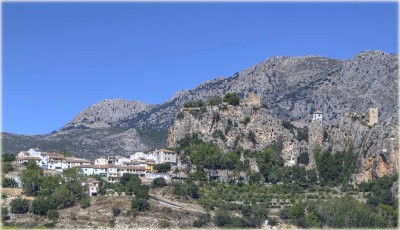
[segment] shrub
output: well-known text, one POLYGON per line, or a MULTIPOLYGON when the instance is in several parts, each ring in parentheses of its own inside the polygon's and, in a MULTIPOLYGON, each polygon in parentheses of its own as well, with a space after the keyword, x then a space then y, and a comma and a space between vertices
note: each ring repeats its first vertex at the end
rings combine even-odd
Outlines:
POLYGON ((246 126, 250 121, 251 120, 250 117, 246 117, 243 121, 240 122, 246 126))
POLYGON ((169 221, 165 220, 161 220, 159 223, 159 227, 162 228, 167 228, 171 225, 169 221))
POLYGON ((224 134, 221 130, 216 130, 213 135, 215 138, 219 138, 223 141, 225 142, 226 140, 226 138, 224 134))
POLYGON ((43 225, 45 228, 55 228, 55 223, 47 223, 43 225))
POLYGON ((3 154, 2 157, 2 161, 5 162, 10 162, 15 161, 16 156, 13 154, 3 154))
POLYGON ((88 194, 84 194, 79 201, 81 208, 85 209, 86 208, 90 206, 90 196, 88 194))
POLYGON ((61 186, 55 190, 51 196, 59 209, 66 208, 74 205, 75 201, 75 198, 71 193, 66 187, 67 186, 61 186))
POLYGON ((184 113, 182 112, 180 112, 178 113, 176 118, 179 120, 183 120, 184 118, 184 113))
POLYGON ((34 214, 41 215, 43 216, 47 214, 48 210, 56 209, 56 204, 53 199, 48 198, 44 198, 42 197, 37 199, 32 202, 32 211, 34 214))
POLYGON ((229 215, 225 212, 218 211, 214 217, 213 221, 216 226, 220 227, 225 225, 229 223, 230 219, 229 215))
POLYGON ((224 96, 223 101, 229 103, 231 105, 235 106, 239 105, 240 101, 240 97, 238 96, 234 93, 228 93, 224 96))
POLYGON ((193 173, 189 173, 188 177, 190 178, 197 179, 203 179, 207 178, 207 174, 205 172, 201 171, 197 171, 193 173))
POLYGON ((307 227, 313 227, 322 228, 323 224, 323 222, 317 217, 319 216, 316 216, 314 212, 313 212, 308 215, 307 215, 306 219, 306 223, 307 227))
POLYGON ((154 170, 155 170, 160 173, 166 173, 170 171, 171 169, 171 164, 167 163, 161 163, 163 164, 158 164, 154 166, 154 170))
POLYGON ((248 139, 253 143, 254 146, 256 143, 256 136, 254 132, 253 131, 249 131, 248 135, 248 139))
POLYGON ((211 97, 207 102, 207 105, 214 106, 218 105, 222 103, 222 101, 221 97, 217 96, 213 96, 215 97, 211 97))
POLYGON ((117 207, 114 207, 112 208, 113 216, 117 216, 121 213, 121 209, 117 207))
POLYGON ((308 127, 307 126, 296 130, 298 131, 297 133, 297 137, 298 141, 302 141, 303 140, 308 141, 308 127))
POLYGON ((8 212, 9 214, 8 207, 2 207, 2 221, 5 221, 9 219, 8 212))
POLYGON ((286 206, 284 208, 279 211, 279 216, 283 219, 289 219, 289 208, 290 207, 286 206))
POLYGON ((149 186, 145 185, 139 185, 134 188, 134 193, 136 198, 145 199, 145 200, 149 199, 149 188, 150 190, 149 186))
POLYGON ((59 214, 58 211, 54 210, 48 210, 47 213, 47 217, 52 220, 55 221, 59 218, 59 214))
POLYGON ((278 224, 278 221, 274 218, 270 218, 269 220, 269 224, 272 226, 274 226, 278 224))
POLYGON ((287 129, 292 130, 296 128, 290 121, 284 121, 284 119, 281 123, 282 126, 287 129))
POLYGON ((18 184, 14 178, 3 178, 2 187, 18 187, 18 184))
POLYGON ((200 228, 201 227, 205 225, 206 224, 211 221, 211 215, 207 213, 208 214, 203 214, 198 217, 198 219, 193 222, 193 226, 196 227, 200 228))
POLYGON ((304 152, 300 154, 299 155, 297 158, 297 162, 301 164, 307 165, 309 162, 309 157, 307 152, 304 152))
POLYGON ((367 206, 366 204, 359 202, 353 198, 349 197, 345 197, 343 198, 329 199, 326 201, 319 201, 310 203, 308 208, 310 213, 314 212, 316 216, 320 218, 327 227, 336 228, 378 228, 387 227, 388 223, 383 217, 375 213, 374 210, 367 206))
POLYGON ((134 198, 133 200, 132 198, 131 205, 132 209, 140 212, 144 211, 149 210, 150 206, 148 202, 147 201, 147 200, 139 198, 134 198))
POLYGON ((162 187, 166 186, 166 182, 164 178, 160 177, 161 178, 157 178, 153 180, 152 185, 153 188, 162 187))
POLYGON ((71 220, 77 220, 77 213, 73 211, 73 212, 70 213, 70 216, 71 220))
POLYGON ((184 103, 184 107, 187 108, 201 107, 205 105, 204 104, 202 100, 197 100, 199 101, 191 101, 184 103))
POLYGON ((2 169, 3 173, 7 173, 13 171, 14 169, 11 163, 9 162, 2 162, 2 169))
POLYGON ((11 209, 11 213, 27 213, 29 210, 29 201, 25 199, 17 198, 18 199, 13 199, 10 204, 11 209))

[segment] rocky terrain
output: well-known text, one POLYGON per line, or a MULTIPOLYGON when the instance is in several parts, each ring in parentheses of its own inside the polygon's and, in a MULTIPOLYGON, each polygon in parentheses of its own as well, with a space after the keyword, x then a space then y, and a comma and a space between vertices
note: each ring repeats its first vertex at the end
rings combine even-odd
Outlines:
MULTIPOLYGON (((273 146, 283 157, 287 165, 293 165, 297 163, 297 157, 300 153, 308 151, 313 159, 313 148, 308 137, 315 136, 320 148, 333 154, 351 150, 356 156, 357 168, 351 179, 354 182, 358 183, 389 174, 395 174, 398 170, 397 156, 398 152, 398 137, 396 127, 389 118, 371 126, 367 124, 368 116, 353 112, 346 112, 337 125, 331 125, 324 121, 318 121, 308 122, 306 127, 299 128, 286 121, 274 117, 269 109, 263 107, 257 96, 250 94, 249 98, 243 99, 239 106, 235 106, 224 104, 213 106, 206 106, 195 108, 182 108, 169 132, 168 143, 169 147, 177 147, 177 143, 187 135, 196 134, 205 142, 214 142, 226 152, 239 148, 250 150, 259 150, 273 146), (316 124, 320 124, 320 131, 315 134, 313 128, 316 124)), ((315 163, 312 159, 308 167, 315 167, 315 163)))
POLYGON ((220 78, 204 82, 194 89, 177 92, 171 99, 160 105, 150 105, 135 101, 126 101, 122 99, 105 100, 87 108, 64 127, 52 134, 37 136, 28 136, 3 133, 3 152, 17 153, 20 149, 26 149, 28 144, 40 147, 44 150, 51 151, 47 146, 56 146, 62 143, 77 143, 69 145, 65 144, 65 149, 78 156, 110 155, 128 150, 138 150, 155 148, 148 143, 144 144, 143 138, 135 135, 133 131, 126 131, 134 128, 155 130, 155 133, 164 133, 173 123, 176 115, 185 102, 193 100, 205 100, 210 97, 217 95, 221 96, 229 92, 235 92, 242 97, 246 97, 249 92, 254 92, 261 96, 262 103, 268 106, 270 115, 284 120, 288 120, 299 126, 307 124, 311 112, 318 108, 324 112, 326 124, 337 124, 345 111, 351 111, 365 113, 369 107, 378 107, 380 112, 380 119, 393 123, 397 121, 398 69, 398 56, 377 50, 361 52, 349 60, 339 60, 318 56, 290 57, 273 57, 226 78, 220 78), (112 135, 101 137, 100 133, 109 133, 108 128, 114 128, 126 130, 117 135, 122 135, 127 138, 116 138, 112 135), (93 132, 100 135, 82 135, 82 133, 93 132), (97 145, 97 140, 103 144, 97 145))
POLYGON ((372 126, 368 126, 364 119, 364 116, 360 114, 350 112, 345 114, 337 126, 326 126, 326 136, 323 147, 324 150, 331 149, 332 153, 343 151, 350 146, 357 157, 357 166, 356 173, 353 175, 352 180, 358 183, 362 181, 367 181, 371 179, 384 176, 388 173, 393 174, 398 172, 398 161, 397 157, 398 153, 398 135, 396 125, 392 124, 388 119, 372 126))
POLYGON ((307 149, 307 144, 306 140, 301 140, 299 133, 286 127, 282 123, 283 121, 273 116, 269 109, 262 107, 261 102, 256 100, 249 103, 246 99, 238 106, 223 104, 216 106, 209 106, 198 108, 183 108, 169 131, 168 144, 169 147, 176 147, 178 141, 185 137, 186 135, 197 134, 203 141, 208 142, 212 141, 226 152, 238 148, 253 150, 261 150, 268 146, 277 144, 280 151, 287 164, 294 164, 294 161, 298 154, 307 149))
POLYGON ((47 135, 30 136, 26 135, 17 135, 7 133, 3 134, 3 151, 6 152, 17 153, 22 150, 26 150, 33 147, 38 147, 41 149, 52 152, 55 151, 62 152, 67 151, 73 153, 74 156, 84 157, 93 160, 99 157, 115 154, 126 155, 135 151, 142 151, 150 148, 140 141, 140 138, 135 129, 103 128, 105 129, 70 129, 52 133, 47 135))

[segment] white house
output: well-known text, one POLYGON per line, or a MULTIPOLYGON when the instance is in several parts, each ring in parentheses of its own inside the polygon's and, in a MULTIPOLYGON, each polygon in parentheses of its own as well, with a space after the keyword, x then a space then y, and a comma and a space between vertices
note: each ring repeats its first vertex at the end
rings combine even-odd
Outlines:
POLYGON ((323 117, 323 113, 319 110, 316 110, 316 111, 312 113, 312 120, 318 120, 322 121, 323 117))
POLYGON ((124 157, 122 157, 118 159, 117 160, 116 164, 119 165, 124 165, 124 162, 128 162, 131 161, 130 158, 124 157))
POLYGON ((156 151, 158 155, 158 162, 156 163, 169 163, 173 165, 176 165, 177 161, 177 153, 173 151, 165 149, 159 149, 161 150, 156 150, 156 151))
POLYGON ((95 180, 97 179, 91 178, 87 178, 85 182, 82 183, 83 186, 87 185, 87 189, 88 189, 87 191, 90 196, 97 196, 99 187, 99 181, 95 180))
POLYGON ((132 161, 137 160, 141 158, 145 158, 146 156, 146 154, 142 152, 135 152, 135 153, 130 155, 130 160, 132 161))
POLYGON ((104 165, 108 164, 108 159, 104 158, 98 158, 96 159, 95 160, 95 165, 104 165))

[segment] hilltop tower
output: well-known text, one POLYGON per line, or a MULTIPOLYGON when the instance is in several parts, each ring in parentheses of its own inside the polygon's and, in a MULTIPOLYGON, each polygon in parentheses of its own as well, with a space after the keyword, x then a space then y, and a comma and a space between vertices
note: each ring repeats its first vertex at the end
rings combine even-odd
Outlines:
POLYGON ((261 97, 256 95, 254 92, 250 92, 249 94, 248 92, 247 98, 241 100, 241 105, 254 106, 261 106, 262 102, 261 104, 261 97))
POLYGON ((317 148, 321 148, 323 144, 324 136, 323 138, 324 133, 324 129, 322 119, 323 121, 323 114, 321 111, 317 110, 316 111, 312 113, 312 119, 308 127, 308 149, 309 161, 308 168, 313 168, 315 167, 315 163, 314 150, 317 148))
POLYGON ((378 108, 369 108, 369 120, 368 125, 371 126, 378 123, 378 108))

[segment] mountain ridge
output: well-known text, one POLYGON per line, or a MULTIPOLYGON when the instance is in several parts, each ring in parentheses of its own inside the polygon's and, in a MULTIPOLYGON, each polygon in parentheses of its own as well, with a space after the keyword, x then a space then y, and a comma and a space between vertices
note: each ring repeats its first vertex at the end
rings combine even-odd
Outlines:
MULTIPOLYGON (((243 98, 249 93, 253 92, 261 96, 262 103, 268 106, 271 114, 279 119, 292 121, 295 125, 302 126, 308 123, 311 113, 316 109, 322 110, 328 124, 338 123, 344 112, 351 111, 366 113, 369 107, 379 107, 381 120, 397 121, 398 69, 398 55, 386 53, 379 50, 369 50, 357 54, 351 59, 341 60, 315 55, 293 57, 287 56, 278 56, 269 58, 229 77, 221 77, 203 82, 195 88, 176 92, 172 97, 161 104, 153 105, 138 101, 129 101, 122 99, 103 100, 85 109, 64 126, 54 133, 46 135, 52 135, 70 130, 99 129, 119 129, 123 130, 136 129, 149 129, 163 131, 167 130, 173 123, 176 115, 185 102, 195 100, 206 100, 213 96, 222 96, 229 92, 234 92, 243 98)), ((132 149, 140 149, 144 146, 139 137, 132 135, 132 149), (140 142, 135 142, 138 137, 140 142)), ((3 139, 3 146, 10 146, 13 138, 6 138, 6 143, 3 139)), ((2 136, 11 136, 4 132, 2 136)), ((147 146, 143 149, 149 149, 153 146, 147 146)), ((123 153, 117 150, 118 154, 123 153)))

